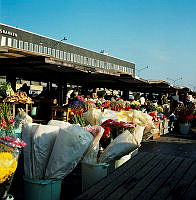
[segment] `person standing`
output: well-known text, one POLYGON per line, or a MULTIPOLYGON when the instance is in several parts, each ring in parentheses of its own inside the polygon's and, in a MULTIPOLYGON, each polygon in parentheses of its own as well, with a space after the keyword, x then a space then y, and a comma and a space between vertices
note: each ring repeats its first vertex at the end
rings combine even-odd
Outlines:
POLYGON ((171 98, 171 112, 173 112, 176 108, 177 106, 178 108, 179 98, 178 91, 177 89, 175 93, 171 98))

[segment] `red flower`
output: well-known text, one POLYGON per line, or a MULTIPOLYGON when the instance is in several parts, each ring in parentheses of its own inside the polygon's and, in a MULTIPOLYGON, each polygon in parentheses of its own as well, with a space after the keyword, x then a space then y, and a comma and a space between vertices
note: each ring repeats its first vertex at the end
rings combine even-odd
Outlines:
POLYGON ((193 119, 193 115, 191 114, 187 116, 186 115, 186 119, 187 121, 193 119))

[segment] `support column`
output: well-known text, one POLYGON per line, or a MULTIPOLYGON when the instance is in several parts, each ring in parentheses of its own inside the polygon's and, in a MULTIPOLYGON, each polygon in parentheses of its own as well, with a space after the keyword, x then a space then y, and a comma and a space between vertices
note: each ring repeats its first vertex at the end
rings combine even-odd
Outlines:
POLYGON ((58 83, 58 105, 61 106, 65 103, 66 99, 67 87, 67 82, 66 81, 62 81, 58 83))
POLYGON ((122 96, 124 100, 129 100, 129 90, 128 89, 124 89, 123 91, 123 95, 122 96))
POLYGON ((52 90, 52 82, 50 81, 48 82, 47 83, 47 89, 50 93, 52 90))

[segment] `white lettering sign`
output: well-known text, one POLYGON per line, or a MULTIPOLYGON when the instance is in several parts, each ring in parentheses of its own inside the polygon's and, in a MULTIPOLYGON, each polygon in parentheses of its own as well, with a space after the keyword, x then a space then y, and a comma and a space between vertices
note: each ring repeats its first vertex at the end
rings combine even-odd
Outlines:
POLYGON ((9 30, 0 29, 0 33, 3 34, 8 35, 13 37, 17 37, 17 34, 13 32, 7 31, 9 30))

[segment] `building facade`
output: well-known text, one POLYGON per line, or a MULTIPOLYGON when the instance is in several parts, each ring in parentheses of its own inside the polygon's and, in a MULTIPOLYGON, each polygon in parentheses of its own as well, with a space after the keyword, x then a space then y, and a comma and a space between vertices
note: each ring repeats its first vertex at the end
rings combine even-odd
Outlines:
MULTIPOLYGON (((135 77, 135 64, 124 60, 120 59, 107 55, 83 48, 70 44, 53 39, 33 33, 17 28, 11 26, 0 24, 0 47, 9 47, 19 49, 26 51, 33 52, 37 54, 53 57, 60 60, 63 60, 69 63, 75 63, 75 64, 94 68, 98 68, 106 70, 111 70, 129 74, 135 77)), ((4 58, 3 57, 0 53, 0 58, 4 58)))

